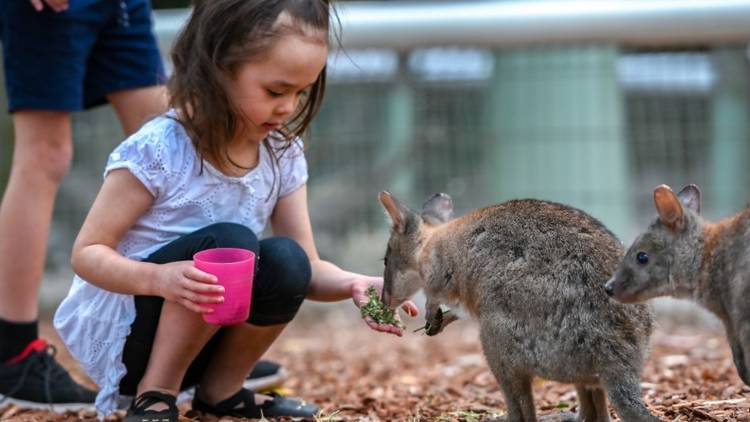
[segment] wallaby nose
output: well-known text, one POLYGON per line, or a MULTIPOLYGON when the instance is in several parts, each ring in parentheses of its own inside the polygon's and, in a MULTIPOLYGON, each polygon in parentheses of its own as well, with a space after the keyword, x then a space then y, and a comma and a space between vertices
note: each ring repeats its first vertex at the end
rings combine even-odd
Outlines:
POLYGON ((608 296, 612 297, 614 294, 614 289, 613 282, 610 280, 605 284, 604 289, 608 296))
POLYGON ((391 306, 391 297, 385 289, 383 289, 381 296, 381 300, 383 303, 385 305, 390 308, 391 306))

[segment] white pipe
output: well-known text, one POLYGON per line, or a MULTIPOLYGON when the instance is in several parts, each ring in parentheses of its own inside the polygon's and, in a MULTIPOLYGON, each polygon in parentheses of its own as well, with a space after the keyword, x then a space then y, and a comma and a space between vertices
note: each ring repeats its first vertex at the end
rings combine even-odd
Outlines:
MULTIPOLYGON (((744 42, 750 39, 750 0, 657 0, 485 1, 469 0, 448 2, 415 2, 407 1, 338 3, 336 7, 341 21, 341 40, 344 48, 361 48, 376 47, 406 50, 422 47, 445 45, 462 45, 496 47, 510 47, 537 44, 611 43, 623 45, 656 46, 729 43, 744 42)), ((184 21, 189 11, 157 11, 155 24, 157 33, 171 39, 184 21)))

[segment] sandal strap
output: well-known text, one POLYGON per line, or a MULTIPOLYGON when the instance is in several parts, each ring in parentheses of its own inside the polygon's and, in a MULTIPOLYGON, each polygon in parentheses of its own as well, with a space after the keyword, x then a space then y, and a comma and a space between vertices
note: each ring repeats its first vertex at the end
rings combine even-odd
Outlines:
POLYGON ((258 406, 255 402, 255 393, 249 389, 242 388, 238 392, 226 399, 212 406, 214 413, 218 415, 229 415, 241 410, 244 413, 261 416, 259 410, 263 406, 258 406))
POLYGON ((157 403, 163 403, 167 404, 170 411, 177 410, 176 401, 176 397, 172 395, 158 391, 153 390, 151 391, 147 391, 143 393, 136 398, 131 406, 131 409, 136 412, 148 412, 148 408, 157 403))
POLYGON ((276 394, 268 394, 272 397, 261 404, 256 404, 255 399, 255 393, 247 389, 243 388, 230 397, 214 405, 210 405, 200 400, 198 391, 193 399, 193 409, 204 413, 208 413, 217 416, 228 416, 248 418, 275 417, 287 416, 292 417, 311 417, 319 411, 319 407, 296 398, 286 397, 276 394))

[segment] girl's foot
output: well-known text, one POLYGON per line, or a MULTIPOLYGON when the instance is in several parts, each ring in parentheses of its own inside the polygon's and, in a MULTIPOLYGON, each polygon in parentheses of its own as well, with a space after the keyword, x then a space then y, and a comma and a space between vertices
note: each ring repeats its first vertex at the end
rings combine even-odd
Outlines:
MULTIPOLYGON (((278 363, 268 360, 259 360, 250 373, 245 379, 243 383, 243 387, 250 390, 261 392, 265 390, 270 390, 281 386, 288 377, 288 371, 278 363)), ((194 398, 195 388, 192 387, 181 392, 178 396, 178 403, 189 401, 194 398)))
POLYGON ((147 391, 136 397, 133 401, 127 412, 124 422, 151 422, 156 420, 166 422, 179 422, 179 411, 176 405, 176 397, 169 394, 157 391, 147 391))
POLYGON ((227 399, 213 405, 203 402, 198 392, 193 400, 193 409, 200 412, 220 416, 226 416, 248 418, 275 417, 300 417, 311 418, 319 412, 319 407, 298 398, 286 397, 273 393, 268 396, 269 398, 261 403, 256 403, 256 398, 253 391, 243 388, 227 399))

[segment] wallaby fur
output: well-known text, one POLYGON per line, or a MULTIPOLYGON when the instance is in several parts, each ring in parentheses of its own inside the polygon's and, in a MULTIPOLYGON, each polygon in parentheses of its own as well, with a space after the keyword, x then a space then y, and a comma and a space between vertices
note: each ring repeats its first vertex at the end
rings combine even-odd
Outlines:
POLYGON ((624 305, 610 299, 602 288, 623 254, 623 245, 600 222, 581 211, 561 204, 531 199, 511 201, 474 211, 459 218, 451 219, 453 207, 449 195, 437 194, 426 202, 421 213, 416 213, 401 205, 386 191, 378 197, 392 220, 392 228, 385 261, 383 301, 394 308, 423 288, 426 296, 427 335, 436 335, 450 322, 442 318, 439 305, 459 304, 478 320, 482 347, 488 363, 502 389, 507 407, 507 420, 513 422, 536 422, 531 385, 533 376, 575 384, 579 402, 579 421, 608 422, 607 396, 623 422, 659 421, 647 409, 640 396, 640 377, 652 328, 652 314, 646 305, 624 305))
POLYGON ((692 299, 712 312, 722 320, 732 350, 734 362, 740 377, 746 385, 750 384, 750 208, 746 208, 737 214, 714 223, 703 219, 700 214, 700 189, 695 185, 687 185, 676 195, 667 185, 661 185, 654 189, 654 201, 658 215, 645 232, 638 236, 627 252, 612 278, 606 285, 606 291, 616 299, 626 303, 639 302, 659 296, 669 296, 692 299))

